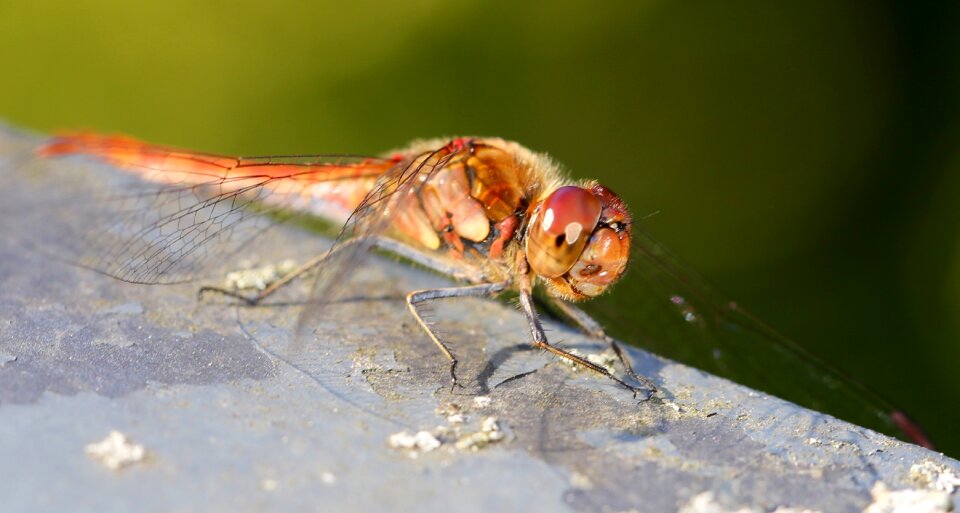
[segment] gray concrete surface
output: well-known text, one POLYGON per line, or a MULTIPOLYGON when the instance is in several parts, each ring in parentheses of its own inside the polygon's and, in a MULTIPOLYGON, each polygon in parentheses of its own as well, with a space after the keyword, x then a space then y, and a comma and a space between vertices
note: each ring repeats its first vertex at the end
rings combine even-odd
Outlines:
MULTIPOLYGON (((0 224, 0 467, 0 510, 7 511, 746 511, 798 511, 852 512, 881 506, 880 488, 931 493, 938 512, 959 503, 949 484, 960 471, 959 462, 631 348, 636 367, 666 390, 663 398, 641 403, 608 381, 527 349, 523 317, 511 306, 492 301, 456 300, 437 305, 433 316, 463 362, 460 373, 466 388, 449 391, 445 360, 407 314, 402 301, 404 291, 449 283, 444 279, 380 257, 372 257, 350 284, 350 298, 330 307, 307 340, 291 336, 308 285, 292 286, 274 307, 238 308, 221 299, 195 300, 196 284, 150 286, 129 284, 48 259, 22 246, 33 234, 16 211, 56 195, 56 184, 34 187, 30 178, 40 164, 25 159, 36 140, 10 131, 0 134, 0 177, 17 187, 0 188, 4 222, 0 224), (114 429, 145 449, 145 456, 115 471, 86 450, 114 429), (390 436, 427 430, 443 444, 430 451, 390 447, 390 436), (497 418, 503 438, 473 450, 465 441, 489 417, 497 418), (532 369, 534 373, 495 387, 506 378, 532 369)), ((291 227, 277 227, 253 248, 260 262, 307 258, 329 242, 291 227)), ((552 339, 588 354, 604 350, 602 343, 550 322, 552 339)), ((65 221, 50 214, 50 225, 65 221)))

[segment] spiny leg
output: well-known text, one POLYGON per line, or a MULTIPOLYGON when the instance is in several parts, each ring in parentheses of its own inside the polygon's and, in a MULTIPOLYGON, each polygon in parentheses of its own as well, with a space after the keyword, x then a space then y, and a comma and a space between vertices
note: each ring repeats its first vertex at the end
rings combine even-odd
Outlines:
MULTIPOLYGON (((207 292, 213 292, 240 300, 252 306, 259 303, 286 285, 317 267, 339 252, 363 241, 365 239, 350 239, 302 264, 278 280, 273 282, 253 296, 245 295, 238 291, 214 286, 204 286, 197 291, 198 299, 202 299, 203 294, 207 292)), ((472 276, 462 276, 460 271, 446 262, 418 251, 400 242, 378 236, 372 240, 371 247, 381 249, 412 261, 417 264, 458 279, 478 279, 472 276)))
POLYGON ((199 289, 197 293, 198 300, 202 299, 204 293, 211 292, 220 294, 240 300, 251 306, 258 304, 284 286, 318 266, 334 255, 337 251, 341 250, 353 241, 350 241, 329 251, 321 254, 302 264, 279 279, 273 282, 253 296, 246 295, 237 290, 233 290, 225 288, 213 286, 204 286, 199 289))
POLYGON ((607 341, 630 377, 640 383, 650 391, 651 395, 657 393, 657 388, 650 379, 635 372, 629 360, 618 343, 606 333, 600 324, 581 309, 559 298, 550 297, 551 304, 563 313, 567 317, 584 333, 607 341))
POLYGON ((410 292, 406 299, 408 308, 420 326, 450 361, 450 374, 452 382, 451 390, 459 385, 456 375, 456 369, 458 361, 454 355, 446 345, 434 332, 422 316, 417 305, 426 301, 437 299, 447 298, 491 295, 503 291, 510 285, 510 281, 483 284, 460 287, 421 290, 410 292))
MULTIPOLYGON (((548 341, 533 304, 532 291, 529 275, 525 274, 521 279, 519 295, 521 307, 527 319, 531 332, 532 342, 534 346, 548 351, 556 355, 569 360, 605 376, 632 392, 635 396, 645 389, 630 385, 617 377, 604 368, 586 359, 551 345, 548 341)), ((644 401, 652 397, 655 388, 648 391, 644 401)))

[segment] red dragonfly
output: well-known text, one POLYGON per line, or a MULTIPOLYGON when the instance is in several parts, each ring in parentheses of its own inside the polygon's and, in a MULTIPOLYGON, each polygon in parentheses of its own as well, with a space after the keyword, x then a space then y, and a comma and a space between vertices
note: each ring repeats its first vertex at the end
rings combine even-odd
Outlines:
POLYGON ((572 303, 599 296, 623 277, 630 260, 633 274, 641 276, 651 304, 635 305, 644 320, 633 325, 647 344, 663 353, 804 404, 889 433, 897 432, 924 446, 931 444, 917 425, 886 401, 833 371, 717 293, 674 260, 667 251, 640 232, 622 200, 609 189, 593 181, 571 181, 546 155, 535 153, 515 143, 495 138, 462 138, 420 141, 384 157, 317 155, 238 158, 151 145, 126 137, 79 134, 56 137, 37 149, 42 158, 84 154, 123 170, 134 182, 120 194, 105 198, 111 205, 104 218, 83 218, 84 233, 81 264, 122 280, 137 283, 185 282, 226 255, 246 248, 248 242, 273 224, 303 212, 343 225, 334 247, 249 298, 232 290, 204 287, 256 304, 308 270, 320 273, 312 294, 319 298, 356 263, 358 255, 376 246, 465 282, 466 286, 416 291, 407 294, 407 307, 424 331, 449 360, 451 381, 456 384, 457 358, 420 315, 422 303, 439 298, 494 295, 514 290, 530 327, 531 344, 610 378, 622 386, 649 399, 658 390, 650 380, 634 372, 621 349, 599 324, 572 303), (553 306, 587 333, 607 340, 624 367, 623 379, 591 361, 549 344, 534 307, 533 290, 542 283, 553 306))
POLYGON ((313 259, 250 298, 231 290, 205 286, 201 291, 216 291, 256 304, 303 273, 322 267, 324 275, 340 276, 356 252, 378 247, 464 281, 468 286, 412 291, 405 297, 409 311, 450 362, 450 377, 455 386, 458 359, 423 318, 419 306, 433 299, 490 295, 514 289, 529 324, 532 345, 604 375, 636 394, 652 395, 657 389, 649 379, 635 373, 617 343, 596 322, 570 303, 601 295, 626 272, 633 220, 622 200, 610 190, 594 182, 573 183, 563 177, 553 162, 512 142, 494 138, 457 138, 450 141, 420 141, 385 158, 292 159, 283 157, 237 158, 165 148, 124 137, 77 134, 55 138, 37 150, 42 157, 87 154, 163 187, 134 195, 133 219, 115 219, 134 234, 117 245, 90 244, 102 248, 86 265, 122 280, 143 284, 187 280, 205 257, 242 245, 260 230, 249 230, 250 214, 279 214, 288 209, 303 210, 344 225, 338 241, 329 252, 313 259), (543 283, 556 307, 589 334, 607 339, 630 378, 621 379, 602 366, 549 343, 534 306, 534 283, 543 283))

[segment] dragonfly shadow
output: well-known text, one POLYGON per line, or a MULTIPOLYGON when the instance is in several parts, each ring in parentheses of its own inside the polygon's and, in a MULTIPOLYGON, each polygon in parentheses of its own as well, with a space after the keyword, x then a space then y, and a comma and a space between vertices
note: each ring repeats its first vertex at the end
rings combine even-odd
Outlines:
POLYGON ((525 370, 509 376, 494 383, 491 388, 490 382, 501 366, 520 353, 528 353, 532 352, 534 348, 528 344, 518 344, 520 343, 501 348, 497 350, 487 358, 485 363, 475 378, 480 392, 483 396, 487 394, 493 389, 505 384, 528 376, 538 371, 538 369, 525 370))
POLYGON ((285 329, 264 330, 264 323, 257 320, 255 315, 245 319, 242 312, 277 312, 289 307, 303 306, 302 301, 293 303, 269 303, 254 305, 237 305, 236 314, 236 324, 248 341, 274 364, 275 368, 283 366, 308 380, 333 397, 337 401, 363 414, 380 420, 397 427, 412 429, 414 426, 407 424, 398 418, 385 414, 374 399, 368 394, 336 382, 342 380, 338 370, 319 365, 311 358, 306 358, 306 347, 296 343, 291 352, 288 337, 290 332, 285 329))

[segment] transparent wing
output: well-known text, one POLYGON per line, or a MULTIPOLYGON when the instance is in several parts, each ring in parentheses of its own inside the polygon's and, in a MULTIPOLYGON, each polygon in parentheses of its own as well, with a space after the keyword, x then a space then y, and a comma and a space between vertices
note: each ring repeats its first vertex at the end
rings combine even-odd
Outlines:
POLYGON ((380 178, 397 164, 389 159, 335 155, 237 158, 172 149, 121 137, 80 134, 55 138, 40 147, 23 186, 40 187, 55 182, 70 191, 64 197, 51 197, 45 205, 7 205, 18 213, 15 222, 28 224, 36 249, 43 250, 45 240, 57 240, 55 258, 93 269, 131 283, 172 283, 192 280, 247 246, 251 240, 276 223, 304 213, 340 224, 380 178), (66 222, 48 223, 51 216, 66 222), (53 163, 50 158, 69 158, 53 163))
POLYGON ((350 269, 360 266, 371 248, 375 245, 377 238, 383 236, 391 227, 392 216, 401 208, 404 200, 419 193, 420 189, 430 176, 468 151, 463 140, 457 139, 438 149, 420 154, 406 165, 398 166, 381 176, 345 222, 337 240, 328 252, 324 261, 317 269, 310 296, 311 304, 302 311, 298 324, 298 343, 321 322, 325 314, 324 305, 336 302, 344 296, 346 281, 342 278, 348 275, 350 269))
POLYGON ((678 262, 668 251, 645 234, 635 229, 633 243, 634 256, 626 278, 612 297, 601 298, 586 307, 611 333, 667 357, 797 403, 894 436, 907 437, 922 445, 929 444, 919 427, 886 400, 817 359, 794 343, 763 324, 733 302, 718 293, 696 274, 678 262), (610 303, 626 299, 631 305, 629 318, 609 314, 617 308, 610 303))

